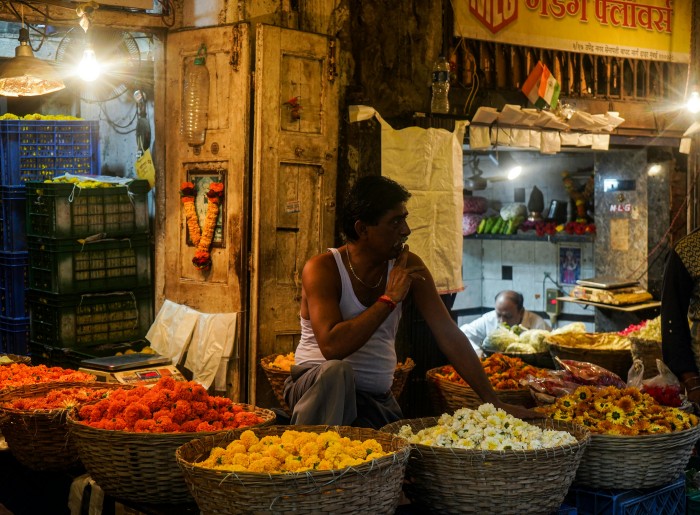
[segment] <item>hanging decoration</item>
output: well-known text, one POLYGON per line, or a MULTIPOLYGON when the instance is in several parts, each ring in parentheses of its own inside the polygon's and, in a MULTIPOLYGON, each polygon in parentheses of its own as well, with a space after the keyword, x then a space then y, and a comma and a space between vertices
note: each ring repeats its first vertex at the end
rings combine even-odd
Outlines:
POLYGON ((224 196, 224 182, 212 182, 206 195, 207 199, 207 207, 204 228, 200 228, 199 222, 195 206, 196 190, 194 182, 182 182, 180 190, 181 199, 185 213, 188 233, 191 241, 196 248, 195 255, 192 260, 195 267, 200 270, 209 270, 212 264, 210 250, 215 231, 221 204, 224 196))

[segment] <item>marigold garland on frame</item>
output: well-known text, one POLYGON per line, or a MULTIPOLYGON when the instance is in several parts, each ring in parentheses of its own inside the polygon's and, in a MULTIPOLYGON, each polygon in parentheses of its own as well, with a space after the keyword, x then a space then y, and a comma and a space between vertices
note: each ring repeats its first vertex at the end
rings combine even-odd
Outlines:
POLYGON ((196 191, 193 182, 182 182, 180 192, 184 208, 190 239, 196 247, 195 255, 192 260, 194 266, 200 270, 209 270, 212 264, 210 250, 220 209, 220 205, 224 195, 224 184, 220 182, 212 182, 206 195, 208 200, 204 228, 200 228, 194 202, 196 191))

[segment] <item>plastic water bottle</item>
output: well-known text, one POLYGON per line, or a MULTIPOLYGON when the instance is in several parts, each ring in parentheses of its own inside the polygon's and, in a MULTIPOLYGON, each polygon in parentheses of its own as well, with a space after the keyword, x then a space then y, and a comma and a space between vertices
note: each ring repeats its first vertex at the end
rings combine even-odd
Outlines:
POLYGON ((207 121, 207 116, 209 97, 209 75, 206 65, 206 46, 202 44, 195 59, 186 69, 183 87, 181 134, 190 146, 198 146, 204 144, 207 121))
POLYGON ((444 56, 440 56, 434 64, 432 74, 432 88, 431 113, 449 113, 449 101, 448 97, 449 87, 449 72, 450 68, 448 62, 444 56))

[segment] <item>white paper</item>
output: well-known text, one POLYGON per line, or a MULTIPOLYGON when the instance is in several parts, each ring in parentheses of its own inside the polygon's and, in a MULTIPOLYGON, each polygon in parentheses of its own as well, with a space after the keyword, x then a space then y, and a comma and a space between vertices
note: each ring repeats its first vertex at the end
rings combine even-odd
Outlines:
POLYGON ((175 303, 166 299, 145 337, 149 342, 150 346, 160 355, 169 357, 173 365, 180 363, 182 357, 189 346, 192 334, 200 313, 184 305, 175 303))
POLYGON ((592 145, 593 135, 589 133, 579 133, 579 137, 578 146, 581 147, 587 147, 592 145))
POLYGON ((237 313, 218 313, 210 314, 200 313, 196 327, 193 333, 186 360, 185 367, 193 373, 193 380, 199 383, 204 387, 208 389, 214 381, 222 363, 227 363, 235 344, 237 333, 236 327, 237 321, 237 313))
POLYGON ((529 131, 529 148, 540 149, 541 145, 541 131, 539 130, 533 129, 529 131))
POLYGON ((498 146, 510 146, 510 137, 511 129, 504 127, 495 127, 492 131, 492 139, 494 135, 495 135, 495 141, 493 138, 492 140, 492 144, 498 146))
POLYGON ((522 129, 512 128, 511 131, 511 146, 516 147, 524 147, 526 148, 530 146, 530 129, 522 129))
POLYGON ((490 107, 481 106, 477 110, 472 119, 471 123, 484 124, 490 124, 494 122, 498 117, 498 113, 496 108, 490 107))
POLYGON ((561 149, 561 140, 558 131, 542 131, 540 152, 544 154, 551 154, 559 152, 561 149))
POLYGON ((350 122, 365 121, 370 119, 375 116, 376 112, 374 108, 368 106, 360 105, 352 105, 348 107, 349 113, 349 118, 350 122))
POLYGON ((520 125, 526 117, 522 112, 521 107, 517 105, 506 104, 503 108, 501 112, 498 116, 498 123, 506 125, 520 125))
POLYGON ((560 132, 561 146, 578 146, 580 134, 579 132, 560 132))
POLYGON ((488 148, 491 146, 490 137, 490 130, 488 126, 484 125, 475 125, 473 124, 469 126, 469 148, 473 150, 474 149, 479 149, 488 148))
POLYGON ((592 134, 592 149, 597 150, 609 150, 610 135, 608 134, 592 134))
POLYGON ((689 154, 691 150, 691 143, 692 139, 688 137, 683 137, 681 140, 679 148, 679 152, 685 154, 689 154))
POLYGON ((700 132, 700 122, 697 122, 697 121, 692 123, 690 127, 684 132, 683 137, 688 137, 700 132))

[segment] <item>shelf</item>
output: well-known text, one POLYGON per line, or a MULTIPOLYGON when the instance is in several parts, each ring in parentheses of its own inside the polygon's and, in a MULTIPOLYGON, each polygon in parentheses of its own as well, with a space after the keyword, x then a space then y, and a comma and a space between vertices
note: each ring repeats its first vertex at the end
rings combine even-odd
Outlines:
POLYGON ((566 296, 567 297, 558 297, 557 300, 563 302, 570 302, 585 305, 593 306, 597 308, 618 311, 632 312, 661 307, 661 301, 650 301, 638 304, 624 305, 612 305, 587 301, 566 296))
POLYGON ((464 239, 485 240, 501 240, 524 241, 537 241, 554 243, 561 242, 581 242, 585 243, 590 242, 594 242, 595 238, 594 235, 572 235, 564 233, 564 234, 559 233, 554 235, 537 236, 534 232, 529 233, 520 233, 511 235, 495 234, 473 234, 468 236, 464 236, 464 239))

